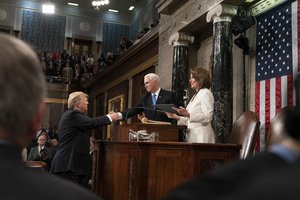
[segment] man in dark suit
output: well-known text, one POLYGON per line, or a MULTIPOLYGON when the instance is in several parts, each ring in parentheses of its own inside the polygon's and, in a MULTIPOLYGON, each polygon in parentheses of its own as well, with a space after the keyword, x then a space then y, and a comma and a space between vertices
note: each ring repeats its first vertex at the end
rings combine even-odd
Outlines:
POLYGON ((41 200, 53 200, 51 199, 62 200, 68 199, 77 200, 94 200, 99 199, 96 195, 77 185, 50 175, 44 172, 37 171, 26 166, 22 160, 21 155, 22 150, 31 138, 34 138, 36 132, 42 123, 44 114, 45 106, 44 99, 46 91, 46 86, 45 79, 35 52, 26 44, 22 41, 14 37, 6 35, 0 33, 0 42, 1 46, 0 57, 0 108, 1 112, 0 119, 0 192, 1 200, 22 199, 41 200))
POLYGON ((38 146, 32 148, 30 151, 28 158, 28 160, 35 161, 42 161, 46 163, 47 165, 47 170, 50 170, 52 158, 52 153, 51 148, 47 147, 46 144, 46 143, 48 139, 47 134, 46 132, 41 132, 37 139, 38 146))
MULTIPOLYGON (((135 106, 120 113, 119 114, 119 118, 123 120, 125 120, 133 116, 144 113, 146 119, 167 122, 172 122, 172 119, 169 119, 165 113, 161 111, 156 110, 155 107, 156 104, 173 104, 176 106, 180 106, 180 104, 174 93, 160 88, 159 84, 160 80, 157 74, 153 73, 150 73, 144 76, 144 82, 145 88, 147 92, 141 99, 139 103, 135 106)), ((143 118, 139 118, 140 120, 143 118)))
POLYGON ((59 145, 57 149, 51 165, 51 173, 66 179, 77 183, 83 186, 87 186, 87 184, 83 181, 86 180, 85 176, 88 175, 90 167, 90 157, 89 153, 90 137, 89 131, 100 126, 107 125, 114 121, 118 120, 118 114, 113 112, 106 115, 107 116, 102 116, 91 118, 85 115, 87 111, 88 107, 88 95, 82 92, 74 92, 69 95, 68 102, 68 109, 63 114, 59 122, 58 129, 58 135, 59 145))

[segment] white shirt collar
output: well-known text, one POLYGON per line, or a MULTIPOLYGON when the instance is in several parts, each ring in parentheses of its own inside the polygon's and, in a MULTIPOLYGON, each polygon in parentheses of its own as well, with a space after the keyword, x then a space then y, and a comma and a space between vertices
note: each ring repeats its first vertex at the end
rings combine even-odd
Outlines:
POLYGON ((156 95, 156 99, 157 99, 160 92, 161 88, 157 88, 159 89, 154 93, 152 93, 152 95, 155 94, 156 95))

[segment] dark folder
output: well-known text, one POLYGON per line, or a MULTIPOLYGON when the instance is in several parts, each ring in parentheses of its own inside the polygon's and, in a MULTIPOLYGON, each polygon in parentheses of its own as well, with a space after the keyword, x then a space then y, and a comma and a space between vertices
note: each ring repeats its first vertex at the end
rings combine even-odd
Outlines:
POLYGON ((155 107, 156 110, 158 110, 166 112, 175 113, 177 114, 177 111, 172 108, 176 107, 175 108, 177 107, 173 104, 156 104, 155 107))

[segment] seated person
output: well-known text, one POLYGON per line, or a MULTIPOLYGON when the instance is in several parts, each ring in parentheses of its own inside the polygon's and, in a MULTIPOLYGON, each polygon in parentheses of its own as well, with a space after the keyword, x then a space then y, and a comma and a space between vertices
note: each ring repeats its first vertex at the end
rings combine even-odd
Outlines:
POLYGON ((41 134, 39 135, 37 140, 38 146, 32 148, 30 151, 28 158, 29 161, 44 161, 47 165, 47 169, 49 170, 51 166, 52 156, 52 152, 50 148, 46 146, 47 139, 47 135, 45 132, 41 132, 41 134))

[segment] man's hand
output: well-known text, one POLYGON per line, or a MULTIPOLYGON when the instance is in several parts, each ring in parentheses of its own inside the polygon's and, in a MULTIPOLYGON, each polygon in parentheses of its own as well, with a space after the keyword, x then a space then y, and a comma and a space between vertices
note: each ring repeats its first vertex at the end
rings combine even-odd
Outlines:
POLYGON ((116 112, 111 112, 108 114, 113 122, 118 120, 118 113, 116 112))

